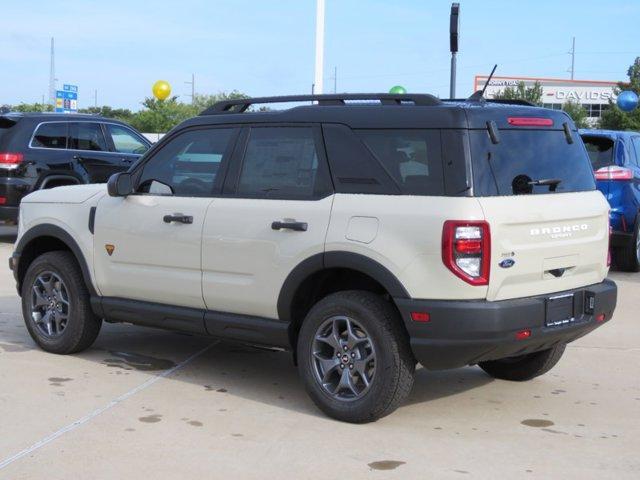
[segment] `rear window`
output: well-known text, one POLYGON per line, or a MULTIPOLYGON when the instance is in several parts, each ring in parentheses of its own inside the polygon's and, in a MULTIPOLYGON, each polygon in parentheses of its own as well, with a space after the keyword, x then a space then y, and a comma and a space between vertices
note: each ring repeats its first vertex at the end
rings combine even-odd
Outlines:
POLYGON ((474 196, 504 196, 524 194, 540 194, 588 191, 596 189, 591 165, 582 145, 578 140, 569 145, 563 131, 526 129, 528 130, 504 129, 499 132, 500 141, 496 144, 492 143, 486 130, 470 130, 474 188, 474 196))
POLYGON ((610 166, 614 164, 613 154, 614 150, 614 141, 608 138, 596 136, 583 136, 582 138, 590 158, 593 170, 597 170, 604 167, 610 166))
POLYGON ((0 139, 1 141, 4 135, 9 132, 10 128, 14 126, 16 123, 15 121, 8 118, 2 117, 0 117, 0 139))
POLYGON ((382 129, 380 130, 360 130, 356 132, 365 144, 387 172, 399 186, 402 194, 425 195, 444 195, 444 185, 442 163, 440 152, 440 136, 439 131, 423 130, 402 130, 382 129))

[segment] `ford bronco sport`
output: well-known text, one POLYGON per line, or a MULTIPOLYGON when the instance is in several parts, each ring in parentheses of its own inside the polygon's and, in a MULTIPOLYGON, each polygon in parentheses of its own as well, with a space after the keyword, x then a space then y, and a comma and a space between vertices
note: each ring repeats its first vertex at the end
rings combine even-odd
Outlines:
POLYGON ((46 351, 63 354, 84 350, 94 342, 103 320, 151 326, 292 350, 303 381, 312 399, 327 415, 350 422, 369 422, 391 412, 411 393, 416 362, 429 369, 447 369, 477 364, 494 378, 523 381, 545 373, 558 362, 567 344, 610 320, 616 304, 616 285, 608 279, 609 206, 596 187, 589 157, 572 121, 564 112, 488 101, 442 101, 430 95, 354 94, 249 99, 221 102, 175 128, 134 166, 111 177, 108 184, 62 187, 30 194, 21 203, 18 240, 10 262, 21 295, 24 320, 34 341, 46 351), (279 111, 253 112, 250 105, 291 101, 308 103, 279 111))

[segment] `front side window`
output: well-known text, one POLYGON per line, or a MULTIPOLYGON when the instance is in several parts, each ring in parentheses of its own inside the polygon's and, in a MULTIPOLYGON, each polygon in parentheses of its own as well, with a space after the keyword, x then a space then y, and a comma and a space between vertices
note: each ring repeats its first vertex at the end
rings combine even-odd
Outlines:
POLYGON ((313 129, 309 127, 257 127, 251 129, 246 148, 239 180, 237 192, 240 196, 281 198, 292 197, 314 197, 319 164, 313 129))
POLYGON ((111 137, 116 152, 131 154, 143 154, 149 149, 148 145, 141 139, 128 129, 122 126, 113 124, 106 124, 107 131, 111 137))
POLYGON ((198 197, 211 195, 217 185, 218 174, 222 163, 228 156, 234 129, 202 129, 187 131, 173 138, 156 153, 149 161, 145 163, 138 184, 138 191, 142 193, 154 193, 158 191, 153 184, 158 182, 171 188, 173 195, 198 197))
POLYGON ((69 149, 89 151, 106 151, 108 150, 104 136, 100 125, 96 123, 86 123, 73 123, 69 124, 69 149))
POLYGON ((45 123, 38 126, 38 127, 34 135, 31 145, 32 147, 58 149, 65 149, 67 140, 67 123, 45 123))
POLYGON ((381 129, 379 130, 361 130, 357 132, 361 139, 390 175, 398 184, 403 194, 426 195, 444 195, 444 184, 442 162, 439 150, 440 139, 439 132, 424 130, 409 130, 381 129))

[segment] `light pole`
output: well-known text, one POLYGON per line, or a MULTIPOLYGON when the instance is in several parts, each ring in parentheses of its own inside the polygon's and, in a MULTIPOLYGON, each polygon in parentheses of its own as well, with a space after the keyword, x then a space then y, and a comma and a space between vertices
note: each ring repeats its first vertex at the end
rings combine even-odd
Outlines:
POLYGON ((315 70, 315 77, 313 90, 315 94, 323 94, 323 74, 324 52, 324 34, 325 0, 317 0, 316 19, 315 70))
POLYGON ((450 85, 450 98, 455 98, 456 92, 456 57, 458 50, 459 28, 459 15, 460 7, 459 3, 452 3, 450 17, 450 42, 451 62, 450 85))

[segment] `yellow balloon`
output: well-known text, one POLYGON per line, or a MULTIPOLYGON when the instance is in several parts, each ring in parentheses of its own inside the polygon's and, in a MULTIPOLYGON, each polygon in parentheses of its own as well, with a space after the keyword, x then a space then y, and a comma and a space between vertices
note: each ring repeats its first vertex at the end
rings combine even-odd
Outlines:
POLYGON ((158 80, 153 84, 152 91, 154 96, 159 100, 164 100, 170 96, 171 92, 171 88, 170 84, 166 81, 162 80, 158 80))

